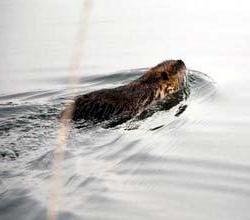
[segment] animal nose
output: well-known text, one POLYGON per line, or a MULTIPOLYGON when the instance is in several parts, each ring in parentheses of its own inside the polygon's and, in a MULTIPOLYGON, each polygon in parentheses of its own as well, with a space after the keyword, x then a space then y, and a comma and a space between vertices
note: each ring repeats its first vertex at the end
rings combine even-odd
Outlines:
POLYGON ((181 60, 177 60, 177 66, 178 68, 185 67, 185 65, 183 61, 181 60))

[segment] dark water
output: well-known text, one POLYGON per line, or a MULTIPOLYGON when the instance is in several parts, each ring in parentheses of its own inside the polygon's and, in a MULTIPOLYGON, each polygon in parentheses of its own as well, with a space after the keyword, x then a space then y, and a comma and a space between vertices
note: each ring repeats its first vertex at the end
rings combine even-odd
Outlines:
POLYGON ((218 220, 250 220, 250 138, 249 134, 250 120, 250 97, 249 28, 250 18, 248 1, 224 0, 220 1, 172 0, 119 1, 115 0, 99 0, 93 1, 83 54, 78 75, 79 82, 74 94, 68 88, 69 68, 74 51, 78 47, 76 34, 82 25, 81 17, 86 11, 82 10, 83 0, 69 1, 61 0, 27 1, 2 0, 0 4, 0 179, 0 220, 14 220, 47 219, 54 189, 59 195, 60 201, 55 202, 58 206, 58 219, 125 219, 218 220), (62 171, 59 181, 55 180, 53 173, 57 155, 52 151, 56 145, 60 124, 58 117, 65 102, 75 95, 103 88, 115 87, 128 82, 141 75, 145 67, 151 67, 164 60, 171 59, 183 59, 189 69, 190 97, 168 111, 159 111, 144 120, 133 120, 114 128, 105 129, 101 126, 91 126, 80 128, 72 127, 67 143, 64 147, 64 158, 61 162, 62 171), (182 108, 183 112, 175 116, 182 108))

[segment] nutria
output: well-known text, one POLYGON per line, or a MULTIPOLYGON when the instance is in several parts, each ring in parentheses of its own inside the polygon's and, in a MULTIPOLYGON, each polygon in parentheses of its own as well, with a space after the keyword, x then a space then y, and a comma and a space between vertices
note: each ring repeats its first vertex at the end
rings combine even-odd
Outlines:
POLYGON ((110 89, 104 89, 96 91, 76 97, 73 105, 72 114, 72 120, 78 120, 82 119, 101 122, 102 121, 117 118, 122 118, 126 120, 130 119, 144 110, 150 105, 166 97, 179 91, 183 88, 186 69, 184 62, 181 60, 167 60, 150 69, 142 76, 126 85, 110 89))

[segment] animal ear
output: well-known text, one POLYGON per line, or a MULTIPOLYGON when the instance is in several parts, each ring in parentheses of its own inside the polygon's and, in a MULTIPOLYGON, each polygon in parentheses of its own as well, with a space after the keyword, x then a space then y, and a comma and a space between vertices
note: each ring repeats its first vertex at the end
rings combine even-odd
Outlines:
POLYGON ((163 72, 161 75, 162 79, 164 80, 168 80, 169 78, 168 73, 167 72, 163 72))

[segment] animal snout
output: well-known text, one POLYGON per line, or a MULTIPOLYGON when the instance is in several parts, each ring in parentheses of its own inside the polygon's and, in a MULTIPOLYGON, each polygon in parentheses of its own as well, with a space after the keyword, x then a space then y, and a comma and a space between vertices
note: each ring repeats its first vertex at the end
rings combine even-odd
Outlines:
POLYGON ((177 69, 179 69, 186 68, 186 67, 183 61, 181 60, 177 60, 176 65, 177 69))

